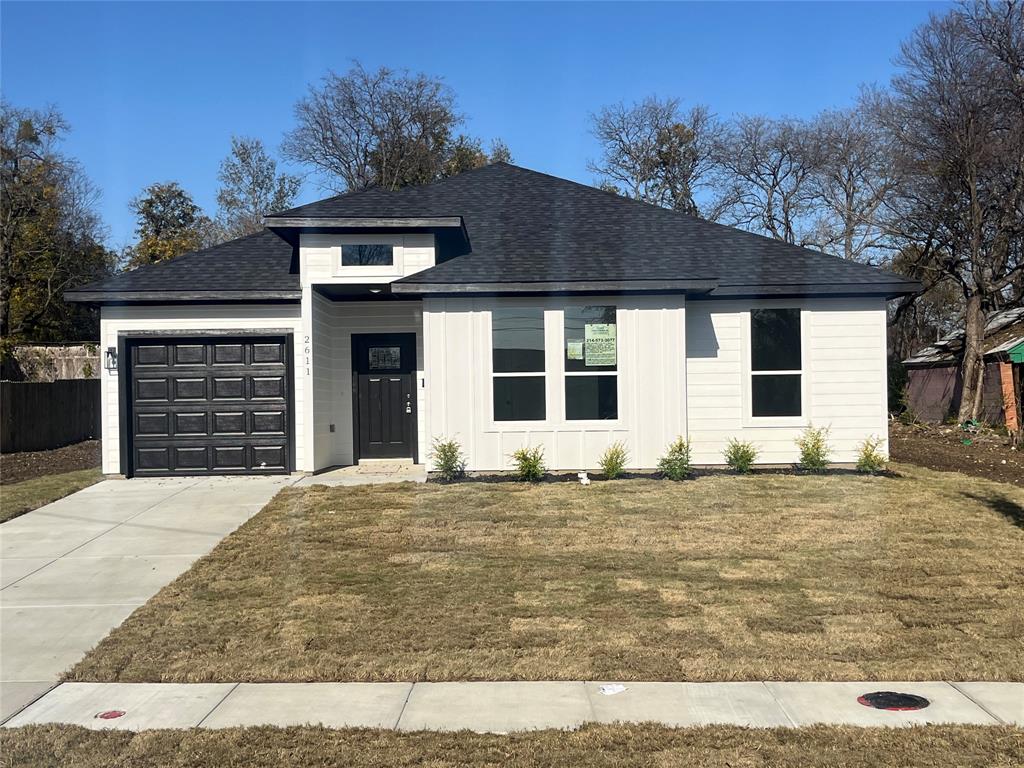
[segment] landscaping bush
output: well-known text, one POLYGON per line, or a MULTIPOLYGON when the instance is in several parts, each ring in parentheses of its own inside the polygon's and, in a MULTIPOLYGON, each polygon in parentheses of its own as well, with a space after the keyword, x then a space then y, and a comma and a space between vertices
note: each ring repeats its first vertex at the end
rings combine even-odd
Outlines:
POLYGON ((447 483, 457 481, 465 476, 466 459, 462 452, 461 444, 455 439, 434 438, 429 455, 433 470, 437 475, 440 481, 447 483))
POLYGON ((516 466, 516 474, 522 480, 530 482, 540 481, 546 470, 543 454, 543 446, 538 446, 533 448, 520 448, 511 455, 516 466))
POLYGON ((856 466, 857 471, 872 474, 876 474, 884 470, 887 462, 885 455, 879 450, 884 441, 879 437, 873 437, 865 440, 861 445, 856 466))
POLYGON ((624 443, 620 441, 612 444, 608 447, 599 460, 599 465, 605 478, 609 480, 615 479, 621 475, 629 459, 629 453, 624 443))
POLYGON ((757 450, 752 443, 730 439, 723 454, 726 464, 736 472, 744 474, 749 472, 756 461, 758 454, 757 450))
POLYGON ((817 428, 810 424, 796 441, 800 451, 799 467, 807 471, 820 472, 827 468, 830 460, 831 449, 828 443, 829 427, 817 428))
POLYGON ((658 462, 658 469, 664 477, 671 480, 678 481, 684 480, 692 474, 691 457, 691 448, 689 442, 680 436, 668 446, 666 453, 658 462))

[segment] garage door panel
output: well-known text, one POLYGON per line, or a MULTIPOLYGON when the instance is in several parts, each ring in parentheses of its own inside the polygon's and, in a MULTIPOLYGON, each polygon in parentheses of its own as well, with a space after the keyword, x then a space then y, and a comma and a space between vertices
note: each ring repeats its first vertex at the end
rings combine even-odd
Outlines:
POLYGON ((135 467, 137 471, 147 470, 159 472, 169 472, 171 467, 170 460, 170 448, 167 446, 160 447, 137 447, 135 451, 135 467))
POLYGON ((243 410, 236 412, 213 412, 213 435, 237 435, 246 433, 246 414, 243 410))
POLYGON ((212 452, 213 456, 212 469, 216 471, 237 470, 246 468, 246 447, 243 445, 235 445, 231 446, 212 446, 212 452))
POLYGON ((207 381, 205 377, 203 378, 174 378, 174 401, 181 401, 192 400, 201 401, 207 400, 207 381))
POLYGON ((187 470, 206 470, 209 468, 208 461, 208 446, 177 446, 174 448, 173 459, 174 463, 173 467, 176 471, 187 470))
POLYGON ((252 346, 254 364, 275 364, 285 365, 285 345, 281 343, 254 343, 252 346))
POLYGON ((252 379, 253 389, 253 398, 266 399, 283 399, 286 395, 287 390, 284 376, 277 376, 273 377, 255 377, 252 379))
POLYGON ((175 366, 205 366, 207 362, 206 357, 206 346, 201 344, 181 344, 173 346, 173 360, 175 366))
POLYGON ((169 383, 167 378, 139 378, 134 382, 135 396, 136 401, 159 402, 169 402, 169 383))
POLYGON ((216 400, 245 399, 245 378, 240 376, 238 377, 222 377, 218 376, 212 378, 212 399, 216 400))
POLYGON ((164 344, 147 344, 136 347, 136 353, 134 362, 136 366, 165 366, 168 362, 168 345, 164 344))
POLYGON ((136 424, 135 428, 138 435, 151 436, 168 436, 170 433, 169 427, 170 423, 170 414, 166 412, 153 412, 149 413, 136 413, 136 424))
POLYGON ((284 469, 286 462, 287 450, 285 445, 256 445, 252 447, 252 461, 254 467, 262 467, 266 469, 284 469))
POLYGON ((202 412, 178 412, 174 413, 174 436, 208 436, 208 414, 204 411, 202 412))
POLYGON ((290 449, 289 395, 286 342, 278 338, 217 338, 206 339, 186 338, 158 343, 130 342, 132 413, 131 457, 135 474, 151 475, 288 472, 290 449))
POLYGON ((284 434, 286 429, 286 415, 284 411, 261 411, 252 413, 252 428, 251 430, 253 434, 284 434))
POLYGON ((213 344, 213 365, 241 365, 245 363, 244 346, 241 344, 213 344))

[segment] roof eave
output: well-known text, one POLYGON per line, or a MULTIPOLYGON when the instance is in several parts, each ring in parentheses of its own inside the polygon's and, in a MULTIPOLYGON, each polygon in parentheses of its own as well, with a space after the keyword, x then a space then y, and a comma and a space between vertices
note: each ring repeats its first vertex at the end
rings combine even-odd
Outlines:
POLYGON ((64 297, 68 302, 97 304, 130 303, 220 302, 243 303, 282 302, 293 302, 301 300, 301 290, 199 290, 195 291, 181 290, 95 290, 74 290, 65 292, 64 297))
POLYGON ((461 216, 428 217, 312 217, 290 216, 265 216, 264 225, 271 229, 283 228, 352 229, 392 229, 425 228, 429 229, 442 228, 461 228, 463 223, 461 216))
POLYGON ((508 282, 464 282, 456 283, 426 282, 420 283, 400 280, 390 284, 392 293, 430 295, 444 294, 451 295, 483 294, 564 293, 673 292, 704 293, 712 290, 718 283, 714 280, 611 280, 589 281, 530 281, 508 282))

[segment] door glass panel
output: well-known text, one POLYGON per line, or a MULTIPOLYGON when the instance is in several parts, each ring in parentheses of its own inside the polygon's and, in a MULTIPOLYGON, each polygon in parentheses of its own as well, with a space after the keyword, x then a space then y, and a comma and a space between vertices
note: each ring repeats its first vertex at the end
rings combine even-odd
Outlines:
POLYGON ((368 366, 369 370, 392 370, 401 368, 401 346, 371 346, 368 350, 368 366))

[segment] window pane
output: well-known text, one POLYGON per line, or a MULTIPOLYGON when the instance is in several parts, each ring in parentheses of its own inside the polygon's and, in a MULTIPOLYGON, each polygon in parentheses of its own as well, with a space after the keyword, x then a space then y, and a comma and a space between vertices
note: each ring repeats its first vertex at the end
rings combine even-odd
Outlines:
POLYGON ((801 370, 800 309, 758 309, 751 313, 751 362, 753 371, 792 370, 801 370))
POLYGON ((615 371, 617 366, 617 341, 616 308, 612 306, 587 306, 585 307, 567 307, 564 311, 565 343, 565 371, 615 371))
POLYGON ((342 266, 377 266, 393 264, 393 246, 389 244, 347 244, 342 246, 342 266))
POLYGON ((397 346, 381 347, 370 346, 368 350, 368 370, 391 370, 401 368, 401 347, 397 346))
POLYGON ((565 382, 566 418, 570 420, 608 420, 617 418, 617 376, 566 376, 565 382))
POLYGON ((492 312, 493 372, 541 372, 545 371, 544 350, 544 318, 542 309, 534 307, 496 308, 492 312))
POLYGON ((801 416, 801 374, 770 375, 752 375, 752 416, 757 417, 801 416))
POLYGON ((493 400, 495 421, 545 420, 545 377, 493 377, 493 400))

